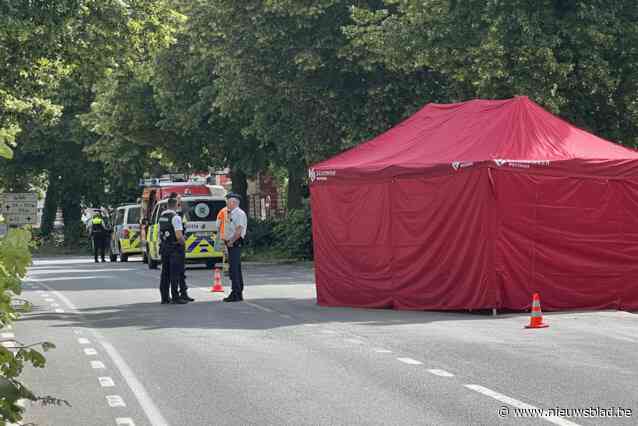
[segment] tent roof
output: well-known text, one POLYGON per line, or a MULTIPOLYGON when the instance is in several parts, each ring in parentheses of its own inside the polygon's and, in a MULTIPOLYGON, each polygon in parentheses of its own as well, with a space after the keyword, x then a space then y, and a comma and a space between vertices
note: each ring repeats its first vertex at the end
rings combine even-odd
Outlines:
POLYGON ((638 159, 638 152, 595 136, 568 123, 547 111, 526 97, 521 96, 505 100, 476 100, 453 104, 429 104, 398 125, 373 139, 316 165, 316 169, 348 169, 363 172, 372 172, 395 167, 417 169, 456 162, 477 162, 490 160, 553 161, 581 159, 588 160, 625 160, 638 159))

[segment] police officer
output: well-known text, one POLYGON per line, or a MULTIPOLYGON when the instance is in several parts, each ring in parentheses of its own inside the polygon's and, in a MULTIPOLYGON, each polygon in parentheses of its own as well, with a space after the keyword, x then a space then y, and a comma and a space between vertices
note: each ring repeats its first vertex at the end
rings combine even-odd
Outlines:
POLYGON ((232 281, 232 290, 230 295, 223 302, 237 302, 243 300, 243 288, 244 286, 241 268, 241 249, 247 228, 247 217, 244 211, 239 207, 240 201, 240 196, 235 193, 228 193, 227 198, 228 209, 227 212, 227 220, 224 229, 224 234, 223 238, 228 250, 228 255, 231 283, 232 281))
MULTIPOLYGON (((196 300, 189 296, 187 291, 188 287, 186 283, 185 267, 186 259, 185 250, 182 250, 180 254, 182 255, 180 261, 183 263, 182 274, 178 284, 180 297, 188 302, 192 302, 196 300)), ((188 219, 187 216, 188 210, 187 206, 186 206, 181 203, 181 199, 176 193, 172 193, 171 196, 177 198, 178 202, 177 208, 178 214, 182 220, 182 224, 183 228, 186 228, 188 219)), ((186 240, 186 237, 183 238, 186 240)))
POLYGON ((179 285, 184 273, 184 240, 182 220, 176 212, 178 201, 174 196, 168 199, 167 205, 168 209, 163 212, 159 219, 160 249, 162 261, 162 267, 160 283, 161 303, 166 304, 170 303, 177 304, 184 304, 189 302, 180 296, 178 289, 179 285), (170 288, 170 298, 169 295, 169 286, 170 288))
POLYGON ((101 212, 98 211, 93 217, 91 223, 91 235, 93 240, 94 256, 95 263, 98 263, 98 251, 99 251, 102 262, 105 262, 105 250, 107 231, 106 226, 102 217, 101 212))

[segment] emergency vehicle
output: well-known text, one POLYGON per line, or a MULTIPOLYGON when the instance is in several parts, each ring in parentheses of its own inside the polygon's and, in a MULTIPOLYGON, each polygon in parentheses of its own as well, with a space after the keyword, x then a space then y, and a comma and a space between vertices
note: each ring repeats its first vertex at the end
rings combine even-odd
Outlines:
MULTIPOLYGON (((214 268, 216 263, 222 261, 223 253, 214 249, 217 225, 216 217, 219 211, 226 206, 225 196, 181 196, 180 201, 181 207, 177 213, 181 214, 184 226, 185 250, 186 263, 205 263, 208 268, 214 268)), ((148 233, 147 252, 149 268, 154 270, 162 260, 159 251, 160 240, 159 235, 159 217, 167 208, 167 198, 157 203, 152 214, 148 233)))
POLYGON ((113 229, 110 240, 110 260, 115 263, 119 257, 121 262, 127 262, 130 255, 142 255, 142 250, 140 236, 140 205, 133 204, 118 206, 113 212, 111 218, 113 229))
MULTIPOLYGON (((181 198, 186 197, 212 197, 217 204, 221 201, 225 204, 226 190, 220 186, 208 185, 206 181, 199 179, 187 179, 183 174, 174 174, 151 179, 140 180, 140 184, 143 188, 141 203, 140 235, 143 257, 143 261, 148 263, 151 269, 156 268, 159 260, 159 243, 156 244, 153 261, 149 261, 151 257, 149 255, 152 243, 150 241, 152 227, 156 222, 152 221, 160 217, 154 215, 157 206, 161 201, 166 200, 173 192, 181 198)), ((212 252, 208 252, 198 249, 200 261, 204 261, 210 266, 214 265, 216 257, 212 252)), ((187 256, 188 261, 193 260, 197 254, 192 251, 187 256)))

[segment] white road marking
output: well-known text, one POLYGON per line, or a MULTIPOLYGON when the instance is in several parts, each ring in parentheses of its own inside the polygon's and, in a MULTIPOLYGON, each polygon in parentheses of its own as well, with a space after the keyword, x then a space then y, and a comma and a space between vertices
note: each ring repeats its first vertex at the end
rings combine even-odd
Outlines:
POLYGON ((337 332, 332 330, 320 330, 321 333, 326 334, 337 334, 337 332))
MULTIPOLYGON (((105 340, 94 330, 90 330, 105 350, 117 368, 141 406, 151 424, 155 426, 168 426, 169 424, 163 417, 161 413, 148 394, 144 387, 134 374, 130 368, 119 354, 116 349, 105 340)), ((50 288, 45 284, 40 283, 46 288, 49 288, 64 304, 72 310, 77 311, 77 309, 69 299, 61 293, 50 288)))
POLYGON ((105 369, 105 365, 100 361, 91 361, 90 363, 92 368, 95 369, 105 369))
POLYGON ((249 302, 243 302, 247 305, 252 306, 265 312, 271 312, 269 313, 275 312, 271 309, 266 307, 264 307, 255 303, 249 302))
POLYGON ((285 314, 280 314, 281 317, 288 319, 292 319, 293 317, 289 315, 285 314))
POLYGON ((6 332, 7 333, 2 333, 0 334, 0 338, 5 339, 15 339, 15 335, 14 333, 6 332))
POLYGON ((116 425, 119 426, 135 426, 135 424, 131 418, 116 418, 116 425))
POLYGON ((81 335, 83 333, 82 330, 76 329, 74 329, 73 332, 77 335, 81 335))
POLYGON ((86 344, 90 344, 90 343, 89 339, 85 338, 78 338, 78 343, 83 345, 86 344))
MULTIPOLYGON (((466 384, 465 387, 474 391, 490 397, 501 402, 520 409, 530 409, 534 410, 539 408, 499 393, 479 385, 473 384, 466 384)), ((542 418, 552 423, 562 426, 580 426, 559 416, 542 416, 542 418)))
POLYGON ((122 398, 118 395, 107 395, 106 398, 108 403, 110 407, 126 407, 126 405, 122 398))
POLYGON ((374 352, 379 353, 392 353, 392 351, 390 350, 380 348, 376 348, 375 350, 374 348, 374 352))
POLYGON ((46 302, 54 302, 55 300, 51 298, 48 298, 48 297, 44 299, 46 302))
POLYGON ((354 344, 363 344, 364 342, 360 340, 351 338, 346 338, 345 341, 346 342, 354 344))
POLYGON ((130 368, 122 358, 114 347, 104 340, 100 338, 98 332, 92 331, 96 336, 120 372, 121 375, 127 383, 133 394, 136 398, 144 411, 150 423, 155 426, 167 426, 169 423, 163 417, 161 413, 148 394, 145 388, 133 373, 130 368))
POLYGON ((427 371, 431 373, 432 374, 442 377, 454 377, 454 374, 448 372, 444 370, 438 369, 428 369, 427 371))
POLYGON ((397 360, 406 364, 413 365, 421 365, 422 363, 421 361, 415 360, 411 358, 397 358, 397 360))
POLYGON ((55 312, 58 313, 63 313, 66 312, 62 309, 55 309, 55 312))
POLYGON ((51 307, 55 307, 54 308, 61 306, 57 303, 51 303, 51 307))
POLYGON ((111 377, 98 377, 98 380, 101 386, 104 387, 113 387, 116 385, 111 377))
POLYGON ((98 276, 86 276, 78 277, 80 276, 74 277, 67 277, 45 278, 38 278, 38 281, 43 282, 63 281, 80 280, 104 279, 107 278, 116 278, 115 276, 107 275, 100 275, 98 276))
POLYGON ((318 324, 314 324, 307 323, 303 324, 303 326, 310 327, 316 327, 320 325, 318 324))
POLYGON ((85 354, 89 356, 96 355, 97 355, 97 353, 96 349, 92 348, 85 348, 84 351, 85 354))

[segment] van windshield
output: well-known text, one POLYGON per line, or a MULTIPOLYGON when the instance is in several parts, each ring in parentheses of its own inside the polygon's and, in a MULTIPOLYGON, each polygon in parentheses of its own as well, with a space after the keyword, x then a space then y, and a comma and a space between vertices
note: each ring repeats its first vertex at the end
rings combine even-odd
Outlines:
POLYGON ((140 209, 139 207, 135 207, 129 209, 127 217, 127 224, 138 224, 140 220, 140 209))
POLYGON ((220 210, 226 206, 226 202, 222 200, 192 200, 186 201, 182 200, 182 211, 187 221, 215 221, 220 210))

